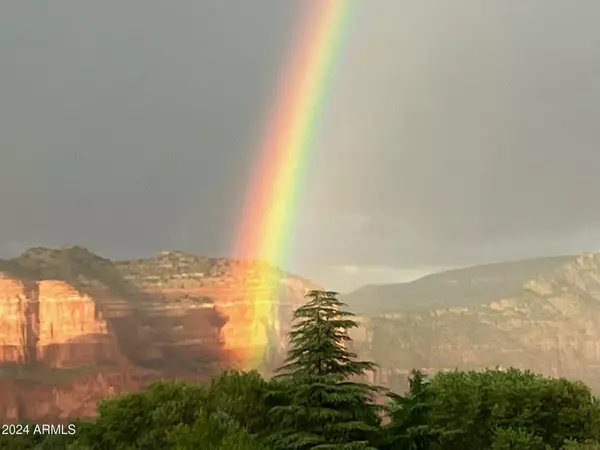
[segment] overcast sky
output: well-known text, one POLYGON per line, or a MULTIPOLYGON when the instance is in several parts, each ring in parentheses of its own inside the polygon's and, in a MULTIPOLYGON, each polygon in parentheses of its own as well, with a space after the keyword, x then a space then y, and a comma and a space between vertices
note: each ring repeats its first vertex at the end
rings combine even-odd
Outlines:
MULTIPOLYGON (((405 280, 433 270, 500 260, 600 249, 600 26, 600 3, 596 0, 447 1, 364 0, 352 25, 310 163, 290 269, 342 292, 363 283, 405 280)), ((115 258, 146 256, 162 249, 179 249, 219 257, 229 251, 252 161, 256 158, 279 71, 291 46, 292 31, 308 0, 104 0, 56 0, 49 2, 22 0, 0 2, 0 252, 6 256, 34 245, 81 244, 102 255, 115 258)))

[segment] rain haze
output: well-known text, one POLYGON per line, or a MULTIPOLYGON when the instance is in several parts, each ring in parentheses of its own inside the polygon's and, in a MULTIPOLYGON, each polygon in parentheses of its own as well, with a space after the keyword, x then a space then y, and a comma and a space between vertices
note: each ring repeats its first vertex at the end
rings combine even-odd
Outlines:
MULTIPOLYGON (((597 24, 600 8, 598 1, 528 0, 517 2, 371 0, 361 3, 348 31, 305 179, 289 269, 334 289, 345 291, 366 283, 403 281, 440 269, 503 260, 596 250, 600 248, 600 209, 597 204, 600 163, 600 29, 597 24)), ((76 243, 111 259, 148 256, 161 249, 177 249, 214 256, 229 255, 252 165, 256 160, 278 76, 293 46, 292 31, 308 1, 162 1, 156 0, 57 2, 4 2, 0 7, 0 215, 0 253, 9 257, 31 246, 76 243)))

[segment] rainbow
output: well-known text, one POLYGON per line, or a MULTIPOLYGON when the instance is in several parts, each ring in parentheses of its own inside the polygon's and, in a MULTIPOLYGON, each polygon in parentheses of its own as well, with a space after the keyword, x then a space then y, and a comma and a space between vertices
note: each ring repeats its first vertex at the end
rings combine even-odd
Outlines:
POLYGON ((300 193, 308 164, 314 148, 313 143, 328 96, 336 67, 341 55, 341 48, 354 0, 316 0, 308 3, 307 13, 300 22, 298 31, 278 83, 274 106, 267 118, 265 135, 247 191, 242 216, 234 245, 234 254, 247 261, 247 265, 242 264, 238 278, 248 281, 242 287, 246 306, 238 317, 229 319, 235 326, 224 330, 224 342, 245 342, 249 345, 246 356, 249 367, 259 367, 270 342, 265 323, 275 324, 279 313, 277 304, 280 281, 267 266, 250 261, 262 261, 279 268, 287 267, 300 193), (261 298, 253 297, 256 290, 252 283, 261 285, 261 298))

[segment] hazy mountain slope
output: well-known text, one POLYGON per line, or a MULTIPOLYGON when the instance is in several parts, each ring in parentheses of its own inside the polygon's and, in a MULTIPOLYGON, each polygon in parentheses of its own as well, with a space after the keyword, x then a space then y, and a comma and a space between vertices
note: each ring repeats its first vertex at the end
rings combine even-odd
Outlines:
POLYGON ((426 276, 412 282, 383 285, 369 285, 342 296, 342 300, 349 304, 350 308, 358 313, 371 314, 416 310, 449 306, 462 306, 506 297, 520 293, 524 281, 549 273, 572 260, 575 256, 559 256, 553 257, 489 264, 447 271, 426 276))
POLYGON ((345 301, 362 314, 359 318, 364 326, 354 332, 356 349, 361 355, 380 364, 381 369, 375 376, 376 381, 400 389, 408 372, 414 367, 431 371, 457 368, 481 368, 493 366, 512 366, 529 369, 549 375, 579 379, 589 384, 596 392, 600 392, 600 254, 587 254, 576 257, 564 257, 514 262, 462 269, 429 276, 412 283, 387 286, 369 286, 344 297, 345 301))

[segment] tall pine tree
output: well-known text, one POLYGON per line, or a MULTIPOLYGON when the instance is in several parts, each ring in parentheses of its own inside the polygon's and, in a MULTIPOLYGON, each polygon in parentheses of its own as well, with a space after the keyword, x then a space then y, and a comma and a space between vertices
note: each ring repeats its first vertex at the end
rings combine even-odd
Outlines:
POLYGON ((276 378, 287 389, 288 403, 273 408, 270 413, 277 418, 280 428, 273 433, 268 440, 269 445, 276 449, 295 450, 359 450, 374 449, 369 443, 379 427, 381 407, 375 404, 375 396, 380 389, 351 379, 358 377, 375 368, 372 362, 358 360, 356 354, 349 351, 346 345, 351 339, 347 331, 358 326, 353 314, 343 309, 346 305, 339 301, 335 292, 321 291, 312 291, 307 294, 307 303, 295 311, 293 328, 290 334, 290 346, 285 363, 278 371, 276 378))

